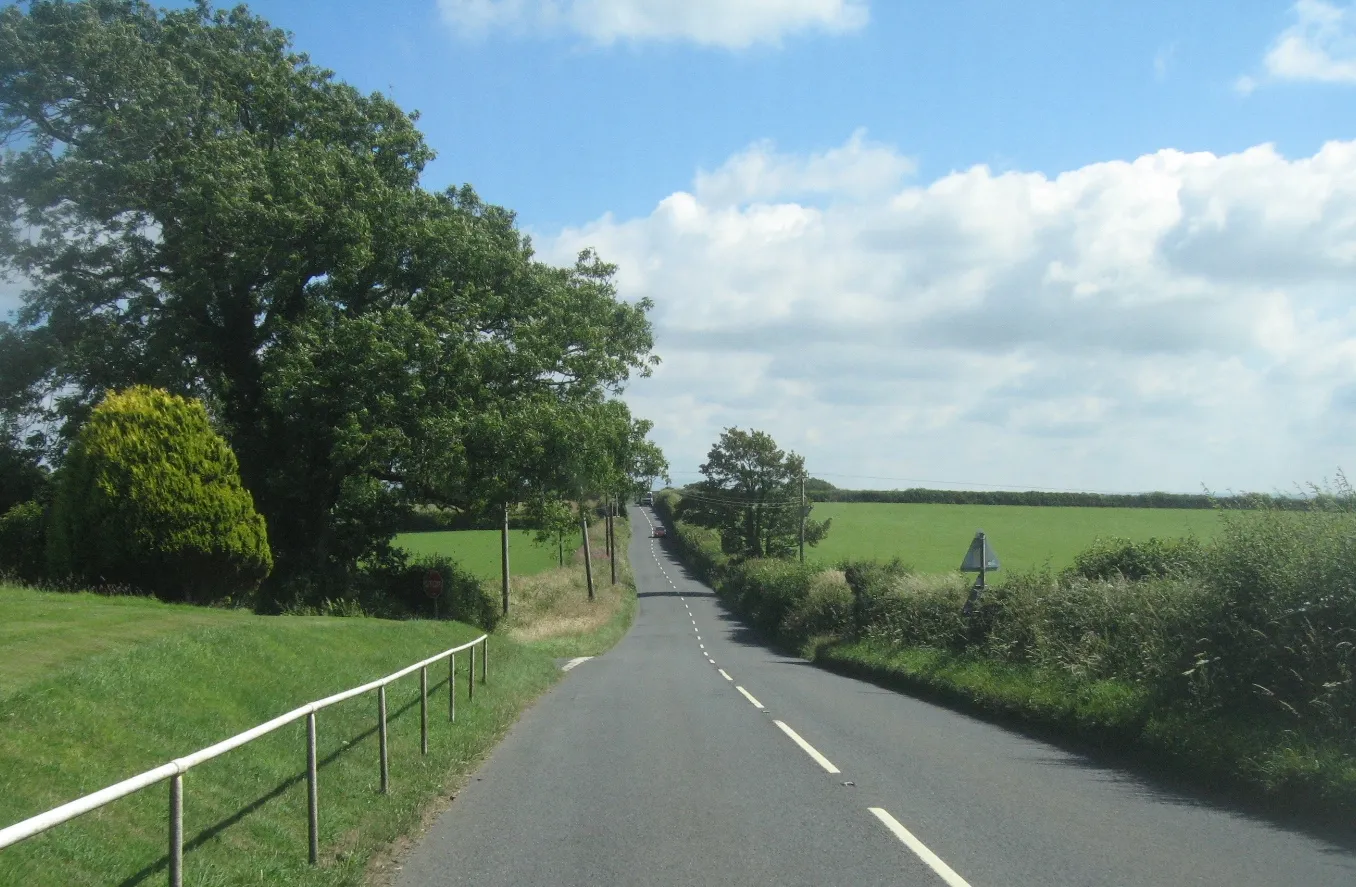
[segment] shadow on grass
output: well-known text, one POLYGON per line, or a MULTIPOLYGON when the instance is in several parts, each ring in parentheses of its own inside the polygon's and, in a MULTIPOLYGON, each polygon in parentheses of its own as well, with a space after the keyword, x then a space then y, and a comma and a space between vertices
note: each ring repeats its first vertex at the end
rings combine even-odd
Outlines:
MULTIPOLYGON (((280 783, 274 788, 231 815, 203 829, 183 844, 186 861, 188 853, 216 837, 271 801, 278 798, 294 787, 306 781, 306 772, 302 771, 280 783)), ((348 739, 347 743, 324 757, 317 760, 317 774, 347 753, 354 750, 361 742, 377 734, 379 728, 375 723, 372 727, 348 739)), ((169 859, 167 854, 120 882, 118 887, 134 887, 145 882, 147 878, 167 870, 169 859)), ((414 700, 388 713, 388 725, 418 706, 419 700, 417 696, 414 700)), ((447 686, 446 678, 436 683, 429 682, 429 695, 433 696, 436 689, 447 686)), ((303 855, 307 850, 305 846, 300 846, 297 851, 303 855)))

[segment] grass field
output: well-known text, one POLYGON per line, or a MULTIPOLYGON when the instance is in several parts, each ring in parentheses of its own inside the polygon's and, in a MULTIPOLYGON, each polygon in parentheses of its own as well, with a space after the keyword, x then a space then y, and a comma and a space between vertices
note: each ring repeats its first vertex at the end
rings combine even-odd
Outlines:
MULTIPOLYGON (((161 603, 143 598, 113 598, 0 586, 0 828, 238 733, 304 703, 372 679, 476 636, 479 631, 458 623, 302 616, 269 616, 161 603)), ((560 674, 552 657, 600 653, 624 633, 636 605, 633 587, 609 584, 607 561, 595 558, 598 600, 585 601, 582 561, 515 582, 512 613, 491 641, 489 684, 467 699, 465 653, 458 657, 457 722, 448 723, 446 669, 430 671, 430 754, 419 754, 419 675, 411 675, 388 688, 391 792, 380 795, 375 693, 350 700, 318 714, 321 865, 308 865, 304 720, 191 770, 185 777, 185 883, 204 885, 359 885, 391 871, 391 843, 418 831, 428 812, 449 796, 522 712, 560 674)), ((160 885, 166 878, 167 784, 159 784, 0 852, 0 885, 160 885)), ((591 532, 600 549, 602 525, 591 532)))
MULTIPOLYGON (((395 544, 416 556, 441 555, 455 559, 474 575, 484 580, 497 580, 501 574, 500 532, 496 530, 406 532, 396 537, 395 544)), ((534 541, 535 531, 520 530, 510 532, 510 567, 513 575, 522 576, 534 575, 557 567, 557 550, 554 545, 538 546, 534 541)), ((566 543, 565 557, 570 557, 571 545, 579 545, 577 535, 566 543)))
POLYGON ((956 571, 978 528, 986 534, 1005 571, 1038 567, 1048 562, 1054 570, 1070 565, 1075 555, 1101 535, 1138 539, 1174 537, 1192 534, 1203 540, 1210 538, 1218 527, 1218 513, 1206 510, 867 503, 817 503, 812 510, 813 519, 833 518, 830 531, 823 543, 807 550, 807 559, 832 564, 844 559, 890 559, 896 557, 923 573, 956 571))

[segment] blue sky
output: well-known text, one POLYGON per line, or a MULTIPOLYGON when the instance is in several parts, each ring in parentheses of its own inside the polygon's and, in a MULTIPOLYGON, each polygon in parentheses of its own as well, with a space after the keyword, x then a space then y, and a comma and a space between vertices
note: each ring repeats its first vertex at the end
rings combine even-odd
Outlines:
MULTIPOLYGON (((1356 424, 1356 15, 1350 0, 1191 0, 1187 2, 751 0, 261 0, 252 8, 294 35, 296 46, 364 91, 383 91, 422 115, 420 126, 439 155, 423 181, 430 189, 471 182, 485 199, 514 209, 545 260, 567 264, 585 246, 618 264, 622 298, 651 298, 660 368, 625 391, 634 412, 650 419, 680 481, 691 479, 722 427, 758 427, 806 457, 810 471, 847 487, 964 486, 1128 491, 1289 490, 1350 467, 1356 424)), ((0 287, 0 301, 15 302, 14 284, 0 287)))
POLYGON ((924 180, 979 163, 1053 174, 1102 160, 1128 159, 1166 147, 1227 153, 1272 141, 1287 155, 1312 153, 1327 139, 1348 135, 1333 124, 1354 118, 1356 90, 1286 86, 1242 96, 1233 88, 1238 77, 1257 70, 1267 45, 1294 19, 1290 3, 1265 0, 1117 3, 1038 0, 1021 4, 989 0, 866 2, 867 24, 843 33, 810 28, 786 32, 778 40, 735 49, 680 38, 620 40, 606 47, 570 29, 475 31, 455 27, 432 0, 393 4, 368 0, 266 0, 251 7, 295 35, 297 45, 357 87, 390 92, 402 106, 422 112, 421 127, 439 154, 425 180, 430 188, 469 181, 488 199, 519 210, 525 224, 544 231, 611 212, 625 217, 649 211, 657 200, 688 184, 697 168, 711 168, 754 141, 772 138, 784 152, 809 152, 838 146, 857 128, 913 157, 924 180))

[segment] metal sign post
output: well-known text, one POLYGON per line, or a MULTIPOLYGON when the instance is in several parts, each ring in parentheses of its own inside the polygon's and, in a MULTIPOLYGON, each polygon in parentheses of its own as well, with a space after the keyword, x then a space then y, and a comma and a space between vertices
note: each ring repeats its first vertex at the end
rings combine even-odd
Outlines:
POLYGON ((978 530, 963 560, 960 570, 964 572, 975 572, 979 574, 963 610, 965 616, 970 616, 985 588, 986 573, 1000 569, 1000 563, 982 530, 978 530))
POLYGON ((435 621, 438 619, 438 600, 442 593, 443 589, 443 577, 440 570, 429 570, 426 574, 423 582, 425 594, 433 600, 435 621))

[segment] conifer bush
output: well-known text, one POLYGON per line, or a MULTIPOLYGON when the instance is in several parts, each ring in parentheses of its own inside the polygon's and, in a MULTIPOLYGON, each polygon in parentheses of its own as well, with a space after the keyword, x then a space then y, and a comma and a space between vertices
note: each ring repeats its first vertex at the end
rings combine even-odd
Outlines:
POLYGON ((236 457, 224 439, 215 432, 203 404, 158 389, 140 386, 106 395, 79 432, 58 475, 47 545, 47 559, 51 578, 98 586, 124 586, 167 599, 202 603, 254 592, 273 567, 264 521, 240 479, 236 457))

